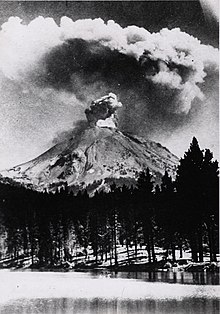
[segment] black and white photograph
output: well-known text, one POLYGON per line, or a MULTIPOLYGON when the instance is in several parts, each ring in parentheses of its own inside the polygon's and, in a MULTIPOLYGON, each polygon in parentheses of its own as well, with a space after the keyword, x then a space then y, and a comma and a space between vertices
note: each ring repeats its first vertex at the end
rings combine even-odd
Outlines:
POLYGON ((218 0, 156 1, 0 1, 0 314, 218 314, 220 309, 219 276, 220 263, 219 240, 219 7, 218 0))

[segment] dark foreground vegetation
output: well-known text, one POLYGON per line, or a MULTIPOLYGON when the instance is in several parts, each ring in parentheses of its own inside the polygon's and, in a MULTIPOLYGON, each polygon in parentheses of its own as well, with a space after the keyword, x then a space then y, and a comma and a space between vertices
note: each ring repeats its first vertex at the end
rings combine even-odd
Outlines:
POLYGON ((145 249, 148 267, 159 266, 157 250, 159 247, 163 255, 164 263, 170 255, 170 262, 175 263, 177 259, 183 257, 183 251, 190 251, 192 261, 202 263, 206 254, 211 262, 217 262, 218 246, 218 162, 213 160, 210 150, 201 151, 197 141, 194 137, 189 149, 180 161, 175 181, 165 171, 160 188, 154 185, 153 178, 148 169, 144 170, 139 176, 137 183, 137 188, 119 187, 112 185, 110 193, 100 192, 91 197, 85 192, 80 192, 75 196, 65 188, 55 193, 41 193, 16 185, 0 183, 0 259, 5 260, 0 266, 7 265, 7 259, 18 265, 20 260, 30 259, 32 267, 63 267, 62 265, 72 265, 73 261, 82 260, 81 267, 99 265, 109 261, 109 266, 119 268, 122 259, 125 267, 135 267, 132 263, 136 260, 140 260, 140 250, 145 249), (119 256, 123 250, 123 259, 119 256))

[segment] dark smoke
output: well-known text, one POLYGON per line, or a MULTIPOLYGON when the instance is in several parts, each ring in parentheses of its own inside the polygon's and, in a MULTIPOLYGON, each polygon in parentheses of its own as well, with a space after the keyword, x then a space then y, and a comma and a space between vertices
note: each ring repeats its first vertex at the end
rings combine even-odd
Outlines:
MULTIPOLYGON (((119 129, 161 141, 171 149, 175 148, 174 142, 180 146, 179 151, 183 152, 183 142, 188 144, 192 137, 199 133, 204 138, 207 127, 202 122, 209 116, 211 122, 216 122, 216 78, 218 71, 218 50, 210 46, 202 44, 199 40, 177 28, 173 29, 163 29, 157 33, 151 33, 145 29, 134 26, 122 27, 113 21, 104 22, 100 19, 79 20, 75 22, 66 17, 61 18, 60 25, 56 24, 52 18, 39 17, 25 26, 19 18, 11 17, 8 22, 3 24, 0 39, 0 46, 4 47, 0 52, 0 69, 2 76, 1 87, 6 80, 13 80, 15 85, 19 86, 19 96, 22 103, 39 104, 42 111, 47 112, 48 108, 56 105, 57 110, 51 110, 47 118, 51 121, 51 112, 57 112, 69 119, 68 113, 71 112, 71 117, 74 122, 81 119, 86 108, 90 106, 91 102, 111 92, 116 94, 124 106, 119 112, 119 129), (214 82, 210 84, 210 77, 214 78, 214 82)), ((63 130, 62 126, 57 119, 56 130, 63 130)), ((215 136, 210 136, 202 143, 209 143, 215 136)), ((18 95, 14 92, 13 99, 17 102, 18 95)), ((64 132, 59 137, 69 136, 64 132)), ((11 98, 6 101, 11 103, 11 98)))
MULTIPOLYGON (((30 78, 41 87, 51 87, 58 90, 63 90, 74 93, 78 99, 89 106, 91 101, 104 95, 112 91, 118 95, 123 104, 123 108, 120 113, 120 119, 119 124, 121 129, 125 131, 145 133, 149 136, 159 129, 165 132, 169 129, 169 132, 180 126, 187 121, 175 113, 175 107, 177 106, 178 90, 171 89, 167 86, 159 86, 146 79, 146 74, 158 72, 159 68, 158 62, 149 60, 144 62, 142 58, 139 62, 134 57, 120 53, 119 51, 111 49, 102 45, 96 41, 86 41, 81 39, 67 40, 65 43, 53 49, 42 58, 41 65, 44 70, 30 78)), ((180 66, 178 71, 182 71, 183 76, 187 77, 187 70, 180 66)))

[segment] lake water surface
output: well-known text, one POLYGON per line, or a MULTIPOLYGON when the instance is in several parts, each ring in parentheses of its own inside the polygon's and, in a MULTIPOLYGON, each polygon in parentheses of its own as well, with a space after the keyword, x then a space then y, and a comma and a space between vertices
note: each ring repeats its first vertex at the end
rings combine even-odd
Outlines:
POLYGON ((157 272, 153 273, 141 272, 118 272, 118 273, 102 271, 84 272, 33 272, 29 271, 21 272, 15 272, 2 270, 0 273, 0 314, 7 314, 23 313, 30 314, 40 313, 51 314, 66 314, 70 313, 77 314, 125 314, 130 313, 134 314, 145 313, 153 314, 171 313, 175 314, 190 313, 200 314, 207 313, 219 313, 219 303, 220 299, 219 288, 219 279, 217 274, 215 275, 209 273, 165 272, 157 272))

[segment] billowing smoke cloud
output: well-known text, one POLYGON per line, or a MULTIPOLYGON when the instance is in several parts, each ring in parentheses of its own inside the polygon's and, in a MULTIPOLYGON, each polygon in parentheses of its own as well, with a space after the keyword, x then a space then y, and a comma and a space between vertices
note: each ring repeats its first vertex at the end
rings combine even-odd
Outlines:
MULTIPOLYGON (((67 17, 63 17, 59 26, 50 18, 39 17, 27 25, 22 25, 20 18, 10 18, 7 23, 3 24, 0 41, 2 47, 0 57, 2 71, 7 78, 22 79, 34 75, 41 79, 41 84, 50 83, 53 87, 78 89, 79 79, 74 74, 79 73, 79 78, 83 80, 85 75, 91 74, 93 83, 98 80, 103 81, 103 75, 115 79, 123 74, 116 69, 117 59, 121 59, 119 63, 125 75, 124 80, 127 74, 127 65, 137 67, 136 71, 144 73, 143 81, 149 81, 176 91, 181 106, 176 108, 177 112, 186 112, 190 110, 192 101, 197 97, 203 99, 203 93, 197 84, 202 83, 210 68, 217 71, 218 59, 218 50, 210 46, 202 45, 199 40, 177 29, 163 29, 158 33, 151 34, 146 29, 130 26, 124 29, 112 21, 105 24, 101 19, 73 21, 67 17), (131 57, 126 59, 123 55, 131 57), (12 53, 16 48, 16 54, 12 53), (109 63, 112 62, 111 70, 109 63)), ((120 83, 121 76, 117 78, 120 83)))
POLYGON ((107 126, 115 128, 117 127, 117 121, 116 110, 121 107, 122 107, 122 104, 117 100, 117 96, 113 93, 109 93, 109 95, 104 96, 101 98, 92 102, 90 108, 85 110, 85 113, 90 126, 107 126))
MULTIPOLYGON (((124 130, 160 139, 168 136, 185 125, 189 126, 194 116, 205 102, 206 96, 206 79, 210 76, 217 78, 218 68, 218 50, 210 46, 203 45, 199 40, 177 28, 172 30, 164 29, 157 33, 150 33, 146 29, 133 26, 123 28, 113 21, 109 21, 105 24, 101 19, 73 21, 67 17, 63 17, 58 25, 50 18, 39 17, 25 26, 18 17, 11 17, 2 27, 0 34, 0 74, 1 86, 8 86, 8 82, 13 82, 18 91, 21 101, 34 103, 37 99, 49 109, 52 102, 58 106, 72 107, 71 112, 75 112, 72 118, 75 122, 83 118, 84 111, 92 101, 112 91, 118 95, 123 104, 119 117, 119 126, 124 130)), ((61 127, 57 127, 57 131, 64 131, 61 127)))
POLYGON ((203 10, 205 14, 205 17, 210 20, 210 19, 214 18, 217 21, 219 21, 219 2, 214 0, 200 0, 200 2, 202 6, 203 10))

